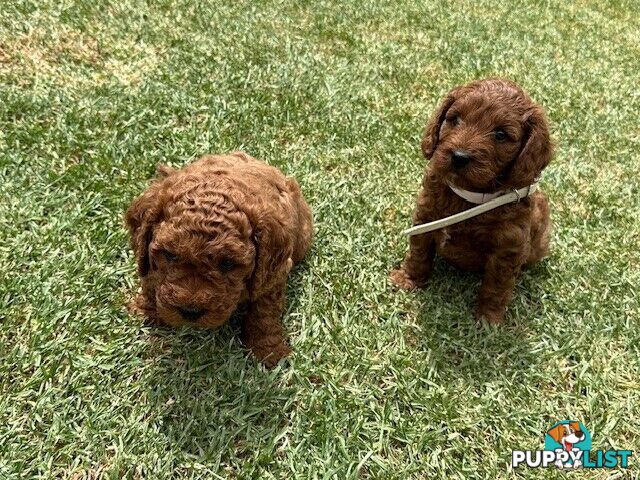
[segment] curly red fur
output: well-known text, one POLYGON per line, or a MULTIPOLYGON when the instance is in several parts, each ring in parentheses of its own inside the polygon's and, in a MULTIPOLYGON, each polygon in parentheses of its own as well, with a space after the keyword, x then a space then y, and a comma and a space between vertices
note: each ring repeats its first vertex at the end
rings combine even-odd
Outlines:
POLYGON ((242 152, 205 156, 180 170, 164 166, 158 167, 159 178, 129 207, 125 218, 131 237, 131 244, 136 256, 142 289, 132 306, 150 319, 172 326, 186 325, 214 328, 226 322, 241 305, 249 304, 242 326, 242 341, 266 366, 273 366, 291 351, 284 338, 281 318, 284 308, 286 281, 292 266, 302 260, 310 246, 312 238, 312 215, 295 180, 286 177, 278 170, 242 152))
MULTIPOLYGON (((454 88, 446 97, 426 127, 421 146, 428 162, 413 217, 414 225, 428 222, 452 215, 475 206, 453 192, 448 185, 479 192, 492 192, 524 187, 534 182, 551 160, 553 149, 544 112, 515 82, 499 79, 489 79, 454 88), (452 155, 454 151, 463 151, 471 157, 467 165, 455 167, 452 155)), ((399 287, 410 290, 423 286, 431 272, 436 252, 461 269, 484 272, 475 313, 476 319, 496 323, 502 322, 515 285, 516 277, 523 266, 534 263, 548 254, 550 225, 548 201, 543 193, 539 191, 520 202, 506 205, 445 229, 411 237, 409 250, 401 266, 390 274, 392 282, 399 287)))

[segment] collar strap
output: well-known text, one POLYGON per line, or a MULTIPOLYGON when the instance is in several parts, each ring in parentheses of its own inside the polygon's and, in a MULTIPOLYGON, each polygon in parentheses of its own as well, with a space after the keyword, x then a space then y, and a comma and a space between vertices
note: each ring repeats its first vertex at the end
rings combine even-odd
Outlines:
POLYGON ((474 192, 462 189, 449 184, 449 188, 455 193, 462 198, 471 203, 478 204, 483 204, 496 198, 507 192, 503 191, 500 191, 492 193, 488 193, 474 192))
POLYGON ((495 194, 485 194, 474 192, 470 192, 450 187, 454 192, 472 203, 481 203, 476 206, 448 217, 431 222, 414 226, 402 232, 408 236, 412 236, 425 233, 443 228, 458 223, 509 203, 516 202, 533 194, 537 189, 539 183, 536 182, 520 189, 514 189, 507 192, 499 192, 495 194), (474 199, 478 199, 477 195, 481 196, 488 195, 492 197, 480 202, 476 202, 465 197, 460 192, 467 194, 472 194, 474 199))

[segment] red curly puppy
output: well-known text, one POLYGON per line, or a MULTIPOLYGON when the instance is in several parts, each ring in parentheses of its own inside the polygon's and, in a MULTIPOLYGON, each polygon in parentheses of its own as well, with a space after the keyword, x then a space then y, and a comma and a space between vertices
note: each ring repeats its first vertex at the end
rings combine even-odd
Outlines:
MULTIPOLYGON (((544 111, 515 82, 499 79, 489 79, 454 88, 447 96, 427 126, 422 142, 422 151, 430 162, 426 168, 413 217, 414 225, 441 219, 476 206, 454 192, 452 188, 483 193, 492 193, 522 188, 534 183, 551 159, 553 151, 544 111)), ((410 248, 401 266, 390 274, 392 282, 400 288, 411 290, 424 285, 431 272, 436 252, 459 268, 484 273, 475 311, 475 318, 495 324, 501 323, 514 288, 517 275, 523 266, 532 264, 548 254, 550 226, 548 201, 542 192, 538 191, 516 203, 508 204, 446 228, 410 237, 410 248)))
POLYGON ((188 325, 209 328, 219 327, 242 305, 248 305, 246 318, 242 322, 242 341, 266 366, 273 366, 291 351, 284 338, 281 318, 284 308, 287 277, 293 265, 301 261, 310 247, 312 236, 312 219, 310 210, 295 180, 286 177, 278 170, 242 152, 205 156, 180 170, 163 167, 158 168, 163 177, 157 180, 127 209, 126 220, 137 261, 142 290, 131 306, 135 311, 145 314, 149 319, 173 326, 188 325))

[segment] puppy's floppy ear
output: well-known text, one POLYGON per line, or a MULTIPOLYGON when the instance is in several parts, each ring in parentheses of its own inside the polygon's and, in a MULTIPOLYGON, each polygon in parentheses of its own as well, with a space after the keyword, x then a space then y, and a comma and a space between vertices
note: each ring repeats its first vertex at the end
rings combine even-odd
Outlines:
POLYGON ((285 281, 292 266, 293 241, 285 230, 286 219, 279 220, 278 212, 268 205, 262 203, 254 206, 247 214, 252 226, 252 241, 254 242, 256 255, 254 270, 250 282, 250 299, 255 299, 268 292, 275 286, 285 281))
POLYGON ((438 142, 440 130, 445 119, 447 112, 452 105, 462 94, 464 87, 457 87, 449 92, 428 123, 425 129, 421 143, 421 148, 424 155, 427 159, 430 159, 434 152, 438 142))
POLYGON ((516 158, 509 166, 502 183, 506 186, 513 188, 521 188, 526 186, 532 184, 550 162, 553 155, 553 145, 551 141, 546 116, 544 111, 540 106, 535 105, 524 115, 523 122, 524 133, 521 150, 519 154, 516 158))
POLYGON ((149 251, 148 253, 149 245, 152 241, 153 227, 157 222, 160 215, 160 199, 158 195, 158 184, 152 184, 144 193, 134 200, 128 209, 125 215, 125 222, 128 228, 130 235, 130 242, 136 256, 138 267, 138 272, 140 276, 146 276, 150 268, 149 251))

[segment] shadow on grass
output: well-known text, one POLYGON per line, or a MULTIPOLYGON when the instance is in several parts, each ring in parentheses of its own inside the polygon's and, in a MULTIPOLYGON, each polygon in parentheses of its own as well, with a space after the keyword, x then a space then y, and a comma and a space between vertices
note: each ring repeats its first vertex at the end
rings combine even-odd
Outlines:
POLYGON ((198 460, 224 464, 227 456, 238 458, 252 456, 258 451, 274 448, 275 441, 284 425, 285 415, 292 398, 292 390, 283 386, 281 367, 268 372, 242 348, 232 327, 226 326, 217 331, 176 330, 152 329, 148 340, 154 355, 152 372, 148 377, 147 393, 151 405, 159 420, 158 427, 170 445, 188 455, 197 456, 198 460))
MULTIPOLYGON (((287 385, 288 361, 284 361, 275 369, 267 370, 242 346, 238 338, 242 312, 218 330, 178 329, 151 327, 145 329, 149 360, 153 366, 147 377, 147 395, 158 420, 158 431, 167 438, 167 443, 187 456, 193 456, 196 461, 222 465, 264 456, 270 457, 277 446, 286 423, 287 414, 294 399, 294 389, 287 385)), ((301 271, 305 267, 298 267, 292 276, 288 291, 288 305, 292 304, 301 288, 301 271)))
POLYGON ((516 378, 528 372, 540 363, 539 350, 531 343, 538 336, 531 331, 532 323, 540 321, 543 313, 542 298, 544 294, 544 285, 549 277, 544 262, 524 270, 520 275, 503 324, 499 326, 479 325, 472 316, 482 275, 458 270, 441 259, 437 259, 432 277, 424 290, 417 295, 421 313, 419 319, 423 333, 416 346, 431 354, 441 375, 451 379, 466 378, 487 381, 498 378, 512 377, 516 378))

